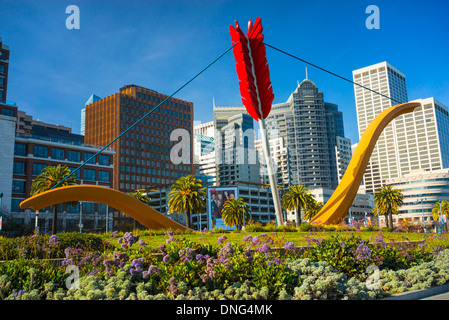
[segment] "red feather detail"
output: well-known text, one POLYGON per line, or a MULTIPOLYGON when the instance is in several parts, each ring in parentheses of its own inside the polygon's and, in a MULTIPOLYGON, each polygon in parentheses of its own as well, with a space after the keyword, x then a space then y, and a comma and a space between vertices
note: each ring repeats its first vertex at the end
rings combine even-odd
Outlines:
POLYGON ((239 80, 239 84, 242 101, 248 112, 256 121, 266 118, 270 112, 274 96, 271 84, 269 70, 266 55, 266 51, 264 43, 263 29, 261 24, 261 20, 258 16, 253 26, 249 20, 247 34, 245 35, 236 20, 236 27, 230 26, 230 33, 233 44, 237 44, 233 48, 234 57, 236 62, 236 67, 239 80))

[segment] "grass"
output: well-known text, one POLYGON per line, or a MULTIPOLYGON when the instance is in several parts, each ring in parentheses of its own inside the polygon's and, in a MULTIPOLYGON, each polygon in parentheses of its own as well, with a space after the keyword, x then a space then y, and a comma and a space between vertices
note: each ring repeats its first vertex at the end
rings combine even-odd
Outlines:
MULTIPOLYGON (((175 232, 175 237, 180 238, 185 238, 193 242, 204 244, 209 244, 213 246, 220 246, 219 241, 219 237, 226 236, 226 241, 236 243, 242 243, 242 239, 249 234, 254 237, 264 234, 271 235, 275 243, 273 246, 284 246, 285 242, 291 242, 296 246, 308 246, 307 238, 325 238, 329 237, 337 232, 343 235, 349 235, 352 233, 359 235, 363 240, 369 241, 378 235, 378 231, 337 231, 315 232, 287 232, 279 231, 274 234, 270 231, 264 232, 232 231, 230 232, 209 232, 205 233, 197 232, 186 232, 188 233, 175 232)), ((145 241, 149 248, 157 249, 161 244, 165 244, 167 237, 163 231, 141 230, 137 230, 132 233, 141 237, 139 239, 145 241)), ((402 232, 398 233, 382 231, 385 242, 396 241, 421 241, 429 238, 431 234, 402 232)), ((117 242, 123 233, 119 233, 113 238, 109 237, 110 234, 103 236, 114 246, 120 246, 117 242)))

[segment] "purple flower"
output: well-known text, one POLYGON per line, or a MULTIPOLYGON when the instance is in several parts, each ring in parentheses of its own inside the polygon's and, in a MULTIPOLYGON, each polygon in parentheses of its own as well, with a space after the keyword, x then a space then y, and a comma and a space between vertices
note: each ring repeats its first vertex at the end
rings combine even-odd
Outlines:
POLYGON ((252 241, 253 237, 250 235, 245 236, 242 240, 242 241, 247 242, 247 241, 250 242, 252 241))
POLYGON ((278 265, 280 264, 280 260, 277 258, 273 258, 271 261, 267 262, 268 267, 269 266, 273 264, 278 265))
POLYGON ((166 241, 167 245, 168 244, 173 241, 177 242, 176 241, 176 238, 173 237, 173 232, 169 231, 165 232, 165 235, 169 237, 166 241))
POLYGON ((64 259, 61 263, 62 266, 69 265, 75 264, 74 263, 73 259, 69 258, 68 259, 64 259))
POLYGON ((118 241, 119 244, 126 250, 139 240, 139 235, 135 236, 130 232, 126 232, 118 241))
POLYGON ((159 251, 163 254, 165 255, 166 253, 167 255, 166 246, 165 244, 161 244, 159 247, 159 251))
POLYGON ((152 274, 158 274, 162 272, 162 268, 161 270, 159 267, 152 265, 148 268, 148 270, 143 272, 142 275, 144 279, 148 279, 152 274))
POLYGON ((218 243, 223 243, 226 239, 227 241, 227 237, 224 235, 218 239, 218 243))
POLYGON ((60 241, 58 237, 56 235, 52 235, 49 239, 49 241, 48 241, 50 246, 58 246, 60 245, 60 241))
POLYGON ((267 244, 264 244, 260 249, 259 247, 259 252, 267 254, 269 254, 271 249, 267 244))
POLYGON ((206 260, 205 256, 201 254, 197 254, 196 256, 196 260, 199 262, 204 262, 206 260))
POLYGON ((163 258, 163 262, 166 263, 168 263, 170 259, 170 255, 168 254, 166 254, 163 258))
POLYGON ((260 241, 259 237, 255 236, 257 237, 254 237, 251 241, 251 245, 254 246, 259 245, 261 243, 261 239, 260 241))
POLYGON ((169 284, 168 289, 170 293, 174 295, 178 295, 179 294, 179 290, 177 286, 177 282, 175 277, 171 277, 169 281, 169 284))
POLYGON ((295 249, 295 245, 291 242, 286 242, 284 248, 286 250, 293 250, 295 249))
POLYGON ((365 261, 371 258, 371 252, 368 246, 364 245, 365 244, 361 244, 357 247, 356 252, 355 260, 356 259, 358 261, 365 261))

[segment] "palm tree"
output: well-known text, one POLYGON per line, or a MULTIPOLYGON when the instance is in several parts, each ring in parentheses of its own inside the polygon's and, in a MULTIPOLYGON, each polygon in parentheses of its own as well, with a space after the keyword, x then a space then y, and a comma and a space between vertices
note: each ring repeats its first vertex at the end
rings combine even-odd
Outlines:
MULTIPOLYGON (((37 176, 33 182, 31 187, 31 191, 30 195, 33 196, 38 194, 42 192, 50 190, 62 180, 71 174, 71 170, 66 166, 59 165, 56 167, 52 166, 48 166, 42 170, 42 172, 37 176)), ((57 205, 55 204, 53 208, 52 234, 55 234, 57 231, 57 205)), ((73 174, 57 187, 62 187, 77 184, 76 177, 73 174)), ((75 206, 79 203, 75 201, 74 202, 67 203, 73 206, 75 206)))
POLYGON ((305 209, 314 199, 314 197, 307 188, 303 185, 293 185, 284 195, 282 199, 282 204, 284 209, 289 210, 295 210, 296 214, 296 228, 301 224, 301 209, 305 209))
POLYGON ((323 202, 316 201, 314 198, 313 200, 306 208, 305 215, 304 213, 304 218, 309 221, 310 220, 322 209, 324 205, 323 202))
POLYGON ((234 226, 240 229, 244 222, 243 218, 247 221, 249 221, 249 208, 248 203, 244 202, 242 198, 234 199, 236 198, 230 198, 224 203, 222 211, 222 216, 224 223, 228 226, 234 226))
POLYGON ((386 221, 388 218, 387 227, 393 228, 394 227, 393 223, 392 214, 398 214, 399 208, 403 203, 403 195, 401 190, 395 189, 393 185, 387 185, 385 186, 381 186, 381 189, 375 193, 374 197, 375 201, 376 212, 386 215, 386 221))
POLYGON ((191 175, 178 179, 171 187, 171 191, 168 195, 168 205, 172 212, 185 213, 186 215, 186 227, 190 229, 190 217, 192 213, 204 213, 206 208, 206 188, 202 186, 202 181, 194 178, 195 177, 191 175))
MULTIPOLYGON (((386 215, 386 211, 384 209, 380 204, 380 202, 375 202, 373 207, 372 212, 374 216, 382 215, 386 215)), ((386 227, 389 228, 389 222, 387 218, 385 219, 386 225, 386 227)), ((379 223, 379 227, 380 229, 380 225, 379 223)))
POLYGON ((444 200, 442 201, 441 202, 441 212, 440 209, 440 202, 436 202, 432 210, 432 216, 435 221, 438 221, 439 219, 439 214, 444 215, 447 217, 449 217, 449 201, 444 200))

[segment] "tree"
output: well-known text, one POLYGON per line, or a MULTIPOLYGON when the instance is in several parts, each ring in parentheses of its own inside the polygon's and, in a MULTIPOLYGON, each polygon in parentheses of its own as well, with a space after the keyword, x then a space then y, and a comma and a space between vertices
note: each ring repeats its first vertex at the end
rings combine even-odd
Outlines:
POLYGON ((441 212, 440 209, 440 202, 436 202, 432 210, 432 216, 435 221, 438 221, 439 219, 439 214, 444 215, 447 217, 449 217, 449 201, 444 200, 442 201, 441 202, 441 212))
POLYGON ((222 217, 225 224, 230 227, 234 226, 240 229, 243 224, 243 217, 245 217, 245 221, 249 221, 249 208, 248 203, 244 202, 242 198, 234 199, 236 198, 230 198, 224 203, 222 211, 222 217))
POLYGON ((190 217, 192 213, 204 213, 206 208, 206 188, 202 186, 202 181, 193 177, 192 175, 187 175, 189 176, 179 178, 171 187, 171 191, 168 195, 168 206, 172 212, 185 213, 186 215, 186 227, 190 229, 190 217))
POLYGON ((282 204, 284 209, 289 210, 295 210, 296 216, 296 228, 301 224, 301 209, 305 209, 313 200, 314 202, 314 197, 307 188, 303 185, 293 185, 284 195, 282 199, 282 204))
POLYGON ((315 201, 317 200, 313 199, 306 208, 305 215, 304 213, 304 218, 309 221, 310 220, 322 209, 324 205, 323 202, 315 201))
MULTIPOLYGON (((383 215, 387 216, 386 215, 386 212, 382 206, 380 206, 380 203, 376 202, 375 202, 373 207, 372 212, 374 216, 383 215)), ((385 220, 387 228, 389 228, 389 222, 386 216, 385 220)), ((380 224, 379 227, 380 229, 380 224)))
POLYGON ((138 200, 146 204, 147 205, 151 204, 150 203, 148 198, 147 195, 140 190, 136 190, 135 192, 131 192, 127 194, 138 200))
MULTIPOLYGON (((71 170, 66 166, 57 165, 56 167, 52 166, 48 166, 42 170, 42 172, 37 176, 33 182, 31 187, 31 191, 30 195, 33 196, 51 189, 56 185, 62 180, 71 174, 71 170)), ((55 234, 57 231, 57 205, 55 204, 53 208, 52 234, 55 234)), ((73 174, 57 187, 61 187, 78 184, 75 177, 73 174)), ((79 203, 75 201, 74 202, 67 203, 73 206, 75 206, 79 203)))
POLYGON ((392 214, 398 214, 400 206, 403 204, 403 196, 402 191, 398 189, 394 189, 394 185, 381 186, 379 191, 375 193, 374 197, 375 201, 375 211, 378 214, 386 214, 387 227, 394 228, 392 214))

